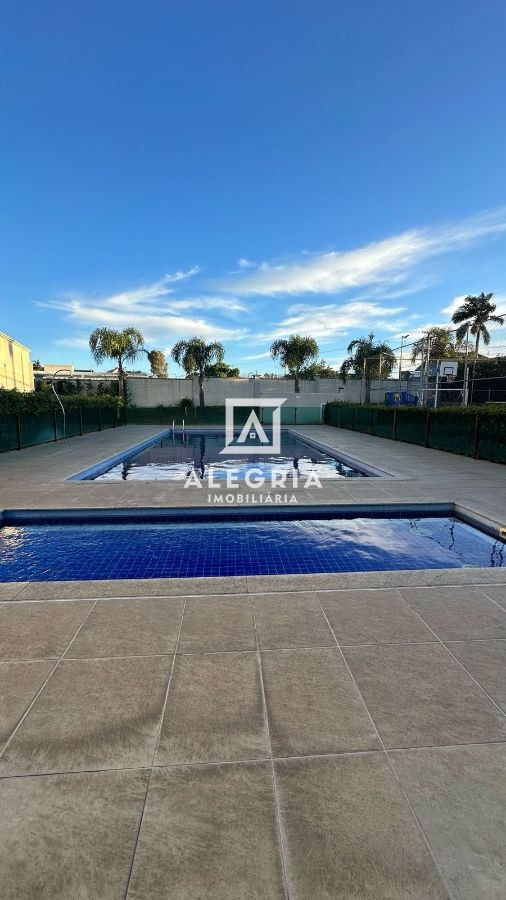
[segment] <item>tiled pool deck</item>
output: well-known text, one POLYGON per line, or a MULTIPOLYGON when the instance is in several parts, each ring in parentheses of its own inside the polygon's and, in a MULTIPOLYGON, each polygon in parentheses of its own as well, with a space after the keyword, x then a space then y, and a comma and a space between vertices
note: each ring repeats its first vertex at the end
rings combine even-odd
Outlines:
MULTIPOLYGON (((0 895, 10 898, 304 898, 504 898, 506 891, 506 569, 139 581, 0 584, 0 895)), ((308 428, 301 430, 397 476, 325 485, 324 497, 303 491, 304 502, 453 502, 499 523, 506 517, 506 468, 334 429, 308 428)), ((160 429, 131 427, 0 457, 0 508, 184 505, 203 502, 176 485, 68 483, 64 477, 160 429)))

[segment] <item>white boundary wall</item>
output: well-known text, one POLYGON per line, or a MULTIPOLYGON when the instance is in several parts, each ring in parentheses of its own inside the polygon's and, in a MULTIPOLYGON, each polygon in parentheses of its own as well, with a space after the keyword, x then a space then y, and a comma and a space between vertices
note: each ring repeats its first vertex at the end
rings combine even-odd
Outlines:
MULTIPOLYGON (((359 402, 364 399, 361 379, 348 379, 344 385, 340 378, 330 379, 317 377, 313 380, 300 381, 300 394, 294 394, 294 379, 238 378, 213 378, 205 378, 205 396, 206 406, 224 406, 227 398, 259 399, 273 397, 286 397, 286 406, 318 406, 332 400, 359 402)), ((199 393, 198 378, 194 376, 187 379, 170 378, 166 379, 128 377, 127 382, 132 403, 139 407, 174 406, 182 399, 193 399, 194 405, 199 406, 199 393)), ((382 401, 386 390, 394 391, 398 390, 399 384, 397 379, 374 380, 371 384, 371 399, 376 402, 382 401)), ((404 381, 401 390, 410 390, 404 381)))

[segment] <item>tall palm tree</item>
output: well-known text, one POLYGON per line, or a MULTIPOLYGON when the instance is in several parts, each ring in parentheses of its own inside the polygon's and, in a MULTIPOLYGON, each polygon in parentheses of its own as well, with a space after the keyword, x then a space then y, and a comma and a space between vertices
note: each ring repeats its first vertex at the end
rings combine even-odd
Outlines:
POLYGON ((493 322, 499 325, 504 325, 504 317, 495 315, 496 305, 492 301, 493 293, 486 294, 482 292, 479 296, 470 295, 466 296, 464 302, 453 314, 452 321, 456 324, 462 323, 457 330, 457 339, 465 339, 468 329, 475 338, 475 347, 471 385, 471 403, 473 397, 475 374, 481 338, 486 347, 490 344, 490 333, 487 327, 487 323, 493 322))
POLYGON ((462 305, 453 313, 452 322, 461 326, 457 329, 457 340, 464 340, 468 327, 471 333, 475 338, 475 362, 478 356, 481 338, 487 347, 490 342, 490 334, 486 324, 492 322, 500 325, 504 325, 504 318, 493 314, 497 305, 491 302, 494 293, 485 294, 482 292, 479 296, 467 295, 462 305))
POLYGON ((273 359, 278 360, 281 365, 287 368, 290 375, 295 380, 295 393, 300 393, 300 379, 302 371, 306 365, 317 358, 319 352, 318 345, 315 339, 308 336, 304 336, 295 334, 286 339, 279 339, 273 342, 270 349, 273 359))
POLYGON ((224 349, 221 343, 213 342, 207 343, 196 336, 188 340, 182 340, 176 343, 172 349, 171 354, 176 363, 182 367, 188 375, 197 374, 199 379, 199 396, 200 408, 205 406, 204 380, 206 367, 214 363, 222 362, 224 357, 224 349))
POLYGON ((94 330, 90 336, 89 343, 91 354, 98 365, 106 358, 116 360, 118 370, 119 395, 123 397, 124 389, 124 363, 133 362, 139 355, 145 351, 143 335, 136 329, 132 327, 119 331, 103 327, 94 330))
POLYGON ((365 383, 365 402, 370 403, 371 383, 373 378, 384 378, 390 375, 396 363, 395 353, 386 342, 375 342, 374 334, 370 333, 367 337, 355 339, 348 345, 347 352, 351 355, 341 363, 340 372, 343 382, 352 369, 356 375, 363 375, 365 383))

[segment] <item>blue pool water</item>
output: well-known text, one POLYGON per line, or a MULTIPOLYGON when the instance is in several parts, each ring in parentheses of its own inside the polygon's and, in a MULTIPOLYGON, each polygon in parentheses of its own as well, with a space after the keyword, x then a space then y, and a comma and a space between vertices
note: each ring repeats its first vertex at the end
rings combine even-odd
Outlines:
POLYGON ((277 454, 262 455, 255 452, 260 443, 258 437, 248 439, 246 455, 220 454, 225 446, 225 433, 218 431, 170 433, 141 450, 130 454, 103 470, 84 476, 99 481, 184 481, 194 469, 201 480, 207 480, 211 471, 216 482, 227 480, 227 472, 234 468, 238 478, 244 478, 246 471, 253 467, 269 478, 273 470, 285 473, 290 479, 296 471, 302 482, 311 471, 315 471, 320 479, 334 479, 363 477, 366 472, 322 451, 282 430, 281 435, 281 452, 277 454))
POLYGON ((452 568, 468 566, 503 567, 505 544, 456 519, 447 517, 399 518, 364 518, 307 519, 287 521, 218 521, 151 524, 114 524, 10 525, 0 528, 0 581, 34 581, 212 576, 452 568))

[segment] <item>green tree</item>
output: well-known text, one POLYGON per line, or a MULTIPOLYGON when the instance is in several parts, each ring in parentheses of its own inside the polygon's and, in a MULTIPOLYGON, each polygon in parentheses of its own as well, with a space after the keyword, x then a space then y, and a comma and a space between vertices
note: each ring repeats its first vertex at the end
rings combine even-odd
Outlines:
POLYGON ((322 359, 306 366, 301 371, 301 378, 308 380, 312 379, 316 376, 319 376, 323 378, 333 378, 337 377, 337 373, 335 369, 327 365, 325 361, 322 359))
POLYGON ((166 358, 161 350, 152 350, 147 352, 147 357, 150 364, 152 374, 160 378, 168 378, 168 366, 166 358))
POLYGON ((295 392, 300 393, 300 380, 304 367, 310 364, 313 360, 317 359, 319 350, 316 340, 312 337, 295 334, 286 339, 279 339, 273 342, 270 349, 273 359, 277 360, 282 366, 287 368, 290 375, 295 380, 295 392))
POLYGON ((482 292, 479 296, 468 295, 461 306, 455 311, 452 317, 452 321, 460 326, 457 330, 457 340, 463 340, 466 336, 468 326, 471 334, 475 337, 475 361, 478 357, 481 338, 487 347, 490 342, 490 334, 486 324, 492 322, 500 325, 504 325, 504 318, 494 314, 497 305, 492 302, 493 293, 486 294, 482 292))
POLYGON ((134 361, 141 353, 145 351, 143 335, 136 329, 132 327, 119 331, 103 327, 94 330, 90 336, 89 343, 91 354, 97 364, 101 364, 105 358, 109 358, 116 361, 118 370, 119 395, 123 397, 125 373, 124 367, 125 363, 134 361))
POLYGON ((213 342, 207 343, 196 336, 188 340, 180 340, 172 349, 171 354, 176 363, 182 367, 188 375, 198 374, 199 383, 199 402, 201 407, 205 406, 204 380, 206 367, 214 363, 223 362, 224 349, 221 343, 213 342))
POLYGON ((351 355, 341 363, 340 372, 343 382, 352 370, 357 376, 363 376, 365 383, 365 402, 370 403, 371 384, 372 378, 386 378, 391 374, 396 362, 396 357, 389 345, 384 342, 375 342, 374 334, 370 333, 367 337, 355 339, 348 345, 347 352, 351 355))
POLYGON ((413 363, 420 359, 425 360, 427 351, 427 336, 431 337, 430 348, 430 358, 435 360, 448 359, 459 359, 465 349, 462 344, 462 341, 454 337, 454 332, 448 327, 437 327, 435 326, 427 330, 426 335, 413 342, 411 358, 413 363))
POLYGON ((206 377, 210 377, 231 378, 240 376, 240 372, 239 368, 232 367, 224 362, 219 362, 217 363, 207 365, 204 373, 206 377))

